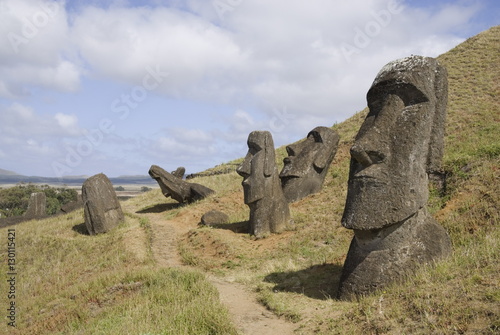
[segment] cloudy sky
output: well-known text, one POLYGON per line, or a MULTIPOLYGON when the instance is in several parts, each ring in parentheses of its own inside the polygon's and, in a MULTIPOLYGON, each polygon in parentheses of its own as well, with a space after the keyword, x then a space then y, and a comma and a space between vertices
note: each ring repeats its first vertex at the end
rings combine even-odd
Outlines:
POLYGON ((23 174, 44 176, 87 175, 103 172, 110 176, 145 174, 153 163, 170 170, 182 165, 190 172, 196 172, 245 155, 247 134, 253 130, 270 130, 277 146, 296 141, 317 125, 330 126, 345 119, 366 106, 365 94, 379 69, 389 61, 413 54, 437 56, 478 33, 500 23, 500 2, 493 0, 454 1, 366 0, 335 1, 331 0, 192 0, 92 1, 0 0, 0 168, 23 174))

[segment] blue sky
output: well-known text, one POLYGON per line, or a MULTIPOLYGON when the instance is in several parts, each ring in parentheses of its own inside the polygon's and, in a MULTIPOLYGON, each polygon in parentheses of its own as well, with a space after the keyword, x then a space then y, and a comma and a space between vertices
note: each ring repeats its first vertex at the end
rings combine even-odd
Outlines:
POLYGON ((304 137, 313 128, 320 125, 329 126, 342 121, 366 106, 365 95, 378 70, 389 61, 413 54, 435 57, 480 32, 500 23, 500 6, 497 0, 430 1, 362 0, 341 1, 320 0, 304 1, 290 0, 86 1, 0 0, 0 168, 27 175, 55 176, 70 175, 91 175, 102 172, 110 176, 145 174, 153 163, 170 170, 183 166, 190 172, 196 172, 245 155, 247 134, 254 130, 270 130, 278 147, 304 137))

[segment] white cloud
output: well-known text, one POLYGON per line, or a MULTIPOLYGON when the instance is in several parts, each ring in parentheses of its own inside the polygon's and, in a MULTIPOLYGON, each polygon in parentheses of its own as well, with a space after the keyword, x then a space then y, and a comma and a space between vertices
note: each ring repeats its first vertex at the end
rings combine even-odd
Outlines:
MULTIPOLYGON (((97 1, 67 4, 72 8, 69 13, 62 1, 34 0, 0 0, 0 94, 7 102, 0 110, 0 127, 3 155, 17 154, 9 147, 49 156, 65 152, 55 143, 58 136, 71 141, 85 133, 78 124, 83 115, 55 109, 51 114, 40 114, 29 102, 53 98, 52 92, 75 92, 79 90, 81 78, 86 77, 90 86, 97 79, 103 90, 110 89, 111 99, 103 93, 107 111, 116 94, 116 82, 142 86, 150 68, 168 74, 150 94, 207 103, 235 111, 226 115, 221 114, 216 125, 192 129, 189 125, 190 115, 170 115, 188 123, 171 125, 163 132, 161 122, 151 122, 147 148, 136 150, 132 136, 115 142, 111 139, 81 165, 95 166, 109 157, 118 162, 115 153, 131 155, 126 159, 169 157, 198 166, 233 155, 244 156, 247 134, 256 129, 272 131, 277 145, 304 137, 316 125, 331 125, 364 108, 366 92, 379 69, 389 61, 412 54, 437 56, 464 40, 457 32, 463 30, 480 8, 473 2, 452 3, 414 9, 408 2, 385 0, 352 0, 348 2, 281 0, 226 1, 232 8, 221 14, 212 1, 152 1, 149 6, 134 7, 134 1, 117 1, 105 6, 97 1)), ((131 118, 116 121, 117 127, 133 127, 131 118)), ((148 108, 153 99, 141 102, 141 107, 148 108)), ((152 120, 161 120, 160 112, 155 111, 152 120)), ((208 113, 208 109, 192 113, 208 113)))
POLYGON ((138 83, 146 73, 146 67, 159 67, 162 71, 170 73, 175 81, 165 84, 164 92, 174 96, 183 90, 189 90, 190 86, 218 73, 222 70, 228 70, 241 60, 239 48, 233 43, 227 33, 214 25, 196 16, 173 9, 163 8, 150 9, 146 8, 111 8, 107 10, 93 7, 89 7, 76 17, 72 36, 83 56, 95 72, 112 79, 138 83))
POLYGON ((54 115, 37 115, 31 107, 23 105, 19 103, 14 103, 9 106, 0 106, 0 132, 6 137, 12 136, 22 140, 29 136, 36 136, 43 139, 56 138, 60 136, 78 136, 82 134, 82 130, 78 124, 78 120, 76 116, 62 113, 58 113, 54 115))
POLYGON ((78 125, 78 119, 76 115, 72 115, 61 113, 57 113, 54 117, 58 123, 60 127, 64 130, 69 134, 74 135, 80 135, 82 132, 78 125))
POLYGON ((154 162, 167 169, 172 169, 183 164, 192 172, 196 172, 190 169, 203 167, 205 162, 210 161, 218 154, 217 150, 216 141, 214 134, 198 129, 171 128, 164 131, 162 135, 153 140, 146 141, 144 148, 140 151, 145 159, 154 162))
POLYGON ((0 96, 10 98, 24 96, 29 94, 28 86, 33 85, 63 91, 74 91, 79 87, 80 71, 75 62, 68 59, 73 54, 71 42, 68 37, 69 29, 63 2, 43 0, 3 0, 0 4, 0 42, 3 46, 0 50, 0 96))

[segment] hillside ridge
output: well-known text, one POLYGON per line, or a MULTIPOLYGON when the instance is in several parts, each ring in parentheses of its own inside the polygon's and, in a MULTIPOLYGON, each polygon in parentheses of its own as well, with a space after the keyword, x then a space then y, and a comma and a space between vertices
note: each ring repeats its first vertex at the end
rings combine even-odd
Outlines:
MULTIPOLYGON (((243 203, 242 179, 233 169, 239 159, 215 167, 222 170, 232 167, 234 172, 195 177, 196 182, 216 190, 215 194, 192 204, 182 205, 164 197, 158 188, 121 203, 125 211, 126 222, 108 234, 90 237, 82 230, 83 210, 55 218, 25 222, 15 226, 17 241, 24 251, 17 254, 16 262, 22 265, 22 286, 18 286, 17 301, 23 308, 15 334, 51 334, 55 333, 88 334, 238 334, 238 324, 231 321, 231 314, 217 290, 208 278, 214 278, 225 285, 237 284, 269 311, 293 326, 297 334, 492 334, 500 332, 500 228, 500 128, 499 86, 500 82, 500 26, 496 26, 465 41, 437 58, 447 67, 449 76, 449 96, 443 172, 446 177, 446 190, 440 193, 431 187, 428 209, 450 235, 453 246, 452 256, 430 265, 417 265, 415 274, 392 286, 352 302, 335 300, 341 271, 353 233, 340 225, 346 197, 351 144, 366 114, 367 108, 333 127, 342 137, 337 153, 326 178, 323 190, 290 205, 294 228, 262 239, 254 239, 244 231, 248 218, 248 207, 243 203), (229 222, 212 227, 199 226, 201 216, 209 210, 221 210, 229 216, 229 222), (164 261, 181 260, 183 267, 162 267, 155 258, 164 253, 164 261), (166 222, 175 228, 175 234, 169 229, 160 230, 166 222)), ((284 146, 276 149, 276 160, 280 165, 286 153, 284 146)), ((7 281, 0 281, 0 291, 8 292, 7 281)), ((4 322, 0 327, 0 333, 8 333, 4 322)), ((272 319, 266 322, 272 330, 272 319)))

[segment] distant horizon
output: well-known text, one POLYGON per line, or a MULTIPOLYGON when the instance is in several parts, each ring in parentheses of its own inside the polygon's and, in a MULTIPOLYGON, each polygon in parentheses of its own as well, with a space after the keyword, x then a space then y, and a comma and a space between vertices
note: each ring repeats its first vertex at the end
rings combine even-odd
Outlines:
MULTIPOLYGON (((41 178, 54 179, 85 179, 90 177, 94 175, 71 175, 58 177, 38 175, 26 175, 17 173, 16 171, 8 170, 0 168, 0 177, 4 176, 21 177, 32 177, 36 178, 37 177, 41 178)), ((103 172, 97 172, 96 174, 100 173, 104 173, 109 178, 115 179, 122 178, 145 177, 150 178, 155 183, 154 179, 149 176, 148 172, 141 174, 128 174, 115 176, 107 174, 103 172)), ((192 174, 197 174, 206 170, 201 171, 191 172, 186 172, 185 176, 188 176, 192 174)), ((0 185, 2 182, 0 179, 0 185)))
POLYGON ((247 135, 254 130, 270 130, 277 148, 301 139, 316 126, 330 126, 343 121, 366 107, 365 95, 379 70, 389 62, 412 54, 436 57, 479 33, 499 24, 500 4, 497 0, 432 1, 396 0, 355 0, 345 3, 318 0, 308 3, 284 1, 230 1, 226 2, 193 0, 186 3, 168 0, 114 1, 105 2, 91 1, 6 0, 2 2, 0 37, 3 47, 0 53, 0 167, 27 176, 89 176, 102 172, 109 176, 144 175, 153 163, 171 171, 183 165, 189 173, 196 173, 244 156, 247 150, 247 135))

